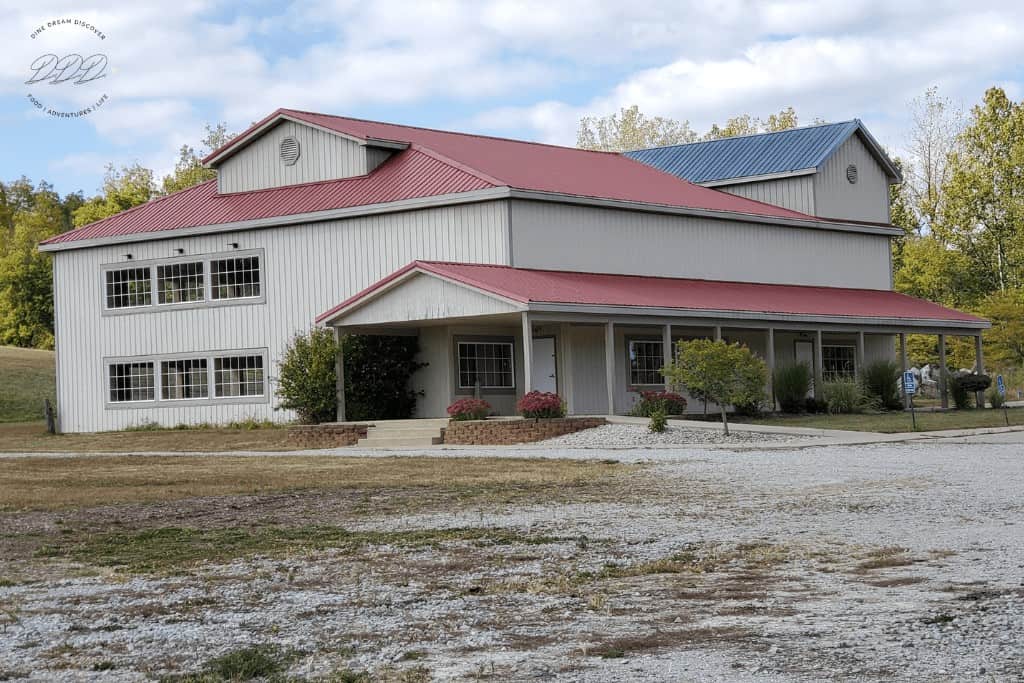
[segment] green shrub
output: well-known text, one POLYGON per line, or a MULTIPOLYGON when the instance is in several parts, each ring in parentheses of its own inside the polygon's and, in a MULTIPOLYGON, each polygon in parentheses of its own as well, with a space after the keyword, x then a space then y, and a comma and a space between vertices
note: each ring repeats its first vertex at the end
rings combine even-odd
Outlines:
POLYGON ((966 391, 973 393, 987 390, 992 384, 992 380, 990 376, 983 374, 964 374, 959 377, 960 382, 966 391))
POLYGON ((681 395, 675 392, 659 390, 640 391, 640 399, 632 408, 630 414, 639 417, 649 417, 659 411, 667 415, 680 415, 686 412, 687 400, 681 395))
POLYGON ((805 409, 805 399, 811 387, 812 379, 812 372, 808 365, 803 363, 796 364, 777 368, 774 375, 773 389, 782 411, 786 413, 799 413, 805 409))
POLYGON ((1004 396, 995 388, 991 388, 986 395, 989 403, 993 409, 998 409, 1002 408, 1006 401, 1004 396))
POLYGON ((954 374, 950 374, 946 376, 948 389, 956 409, 969 409, 971 406, 970 397, 970 393, 961 381, 961 376, 954 374))
POLYGON ((423 394, 409 388, 410 379, 415 372, 428 364, 415 360, 420 347, 416 336, 406 336, 348 335, 343 338, 346 419, 352 421, 379 419, 406 419, 413 416, 417 399, 423 394))
POLYGON ((902 372, 900 365, 894 361, 880 360, 869 364, 863 369, 860 379, 864 394, 871 403, 884 410, 901 410, 903 406, 899 388, 902 372))
POLYGON ((650 421, 648 427, 650 432, 655 433, 662 433, 666 431, 667 427, 667 417, 664 411, 660 410, 656 410, 650 414, 650 421))
POLYGON ((834 414, 845 414, 857 412, 863 409, 864 401, 864 393, 860 384, 852 379, 841 379, 833 381, 824 382, 822 386, 822 395, 828 406, 828 412, 834 414))
POLYGON ((805 411, 810 414, 824 414, 828 412, 829 408, 828 401, 823 398, 812 397, 805 398, 804 405, 805 411))
POLYGON ((332 330, 324 329, 313 329, 307 334, 296 334, 289 343, 284 352, 278 368, 278 380, 276 393, 280 400, 278 408, 295 411, 301 422, 308 424, 335 421, 337 408, 335 365, 338 347, 332 330))

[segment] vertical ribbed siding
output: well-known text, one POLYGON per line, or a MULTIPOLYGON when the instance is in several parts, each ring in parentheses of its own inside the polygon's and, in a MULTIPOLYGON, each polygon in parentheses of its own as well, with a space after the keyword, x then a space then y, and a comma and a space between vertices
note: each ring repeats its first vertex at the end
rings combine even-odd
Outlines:
POLYGON ((788 227, 520 200, 515 200, 511 229, 513 264, 518 267, 754 282, 878 289, 890 289, 888 236, 788 227))
POLYGON ((713 189, 802 212, 813 216, 815 211, 812 174, 796 177, 750 183, 720 186, 713 189))
POLYGON ((269 348, 268 376, 272 381, 281 352, 293 333, 309 329, 315 316, 415 259, 452 260, 485 263, 507 263, 507 211, 503 200, 253 231, 146 242, 55 253, 55 297, 58 353, 60 357, 58 406, 64 431, 90 431, 116 429, 151 421, 166 425, 202 422, 222 422, 249 417, 278 420, 291 419, 291 414, 273 410, 276 400, 263 403, 104 409, 105 389, 103 358, 238 349, 269 348), (179 247, 189 256, 230 251, 232 241, 242 249, 263 249, 262 277, 266 303, 103 315, 102 264, 125 262, 125 253, 132 253, 134 261, 175 257, 179 247))
MULTIPOLYGON (((228 193, 363 175, 369 171, 366 147, 345 138, 290 121, 284 121, 228 159, 218 169, 219 192, 228 193), (280 141, 287 136, 297 138, 300 148, 300 155, 295 165, 287 166, 279 158, 280 141)), ((374 149, 371 168, 379 166, 388 156, 385 151, 374 149)))
POLYGON ((825 217, 884 223, 889 222, 889 199, 887 175, 857 135, 849 138, 828 160, 814 177, 814 187, 817 215, 825 217), (851 164, 857 165, 858 181, 852 184, 847 179, 847 168, 851 164))

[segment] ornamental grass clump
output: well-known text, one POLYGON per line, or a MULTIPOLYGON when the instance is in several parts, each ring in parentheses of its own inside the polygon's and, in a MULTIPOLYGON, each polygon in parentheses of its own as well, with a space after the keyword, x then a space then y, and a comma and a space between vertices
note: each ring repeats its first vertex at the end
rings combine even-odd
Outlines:
POLYGON ((655 412, 661 412, 665 415, 680 415, 686 412, 687 400, 681 395, 675 392, 662 390, 652 390, 650 391, 640 391, 640 399, 631 410, 631 415, 639 417, 652 417, 655 412))
POLYGON ((780 367, 774 372, 773 390, 783 413, 801 413, 805 408, 805 400, 811 388, 812 376, 809 366, 805 363, 799 363, 792 365, 780 367))
POLYGON ((827 409, 830 414, 846 414, 859 412, 863 409, 865 401, 863 389, 859 383, 852 379, 845 378, 832 381, 824 382, 822 386, 822 394, 827 405, 827 409))
POLYGON ((492 406, 486 401, 482 399, 472 398, 464 398, 456 401, 447 408, 447 412, 451 420, 455 421, 482 420, 487 418, 492 411, 492 406))
POLYGON ((867 365, 862 372, 860 379, 867 401, 883 410, 902 410, 903 406, 900 394, 900 387, 902 372, 900 365, 894 361, 880 360, 867 365))
POLYGON ((517 411, 523 418, 560 418, 566 416, 566 410, 563 401, 557 394, 549 392, 531 391, 523 396, 517 403, 517 411))

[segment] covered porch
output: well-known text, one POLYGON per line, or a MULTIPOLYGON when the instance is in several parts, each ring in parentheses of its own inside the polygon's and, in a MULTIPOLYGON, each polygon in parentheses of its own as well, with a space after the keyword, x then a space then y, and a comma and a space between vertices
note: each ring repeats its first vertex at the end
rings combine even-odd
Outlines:
MULTIPOLYGON (((970 336, 976 339, 976 369, 983 369, 980 340, 987 321, 893 292, 528 270, 501 266, 415 262, 327 312, 318 320, 341 334, 405 334, 418 336, 421 361, 429 364, 412 377, 413 388, 424 393, 417 406, 417 417, 444 417, 447 406, 459 398, 476 395, 488 401, 499 415, 514 414, 517 398, 532 390, 558 392, 572 415, 625 414, 631 410, 641 391, 666 388, 660 371, 678 339, 710 338, 742 343, 765 361, 769 369, 801 362, 813 368, 815 395, 826 380, 855 376, 868 362, 897 358, 897 342, 910 333, 939 335, 941 351, 947 336, 970 336)), ((342 359, 338 359, 339 421, 344 419, 342 359)), ((701 412, 705 406, 690 399, 688 411, 701 412)), ((901 362, 907 367, 905 342, 901 362)))

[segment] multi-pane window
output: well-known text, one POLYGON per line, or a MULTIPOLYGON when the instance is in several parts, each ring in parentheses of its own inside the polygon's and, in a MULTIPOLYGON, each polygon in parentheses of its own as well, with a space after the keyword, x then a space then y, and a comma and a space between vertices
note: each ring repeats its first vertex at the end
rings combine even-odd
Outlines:
POLYGON ((161 361, 161 399, 168 400, 208 398, 208 382, 207 359, 186 359, 165 361, 161 361))
POLYGON ((478 384, 482 388, 514 388, 513 346, 511 342, 458 342, 459 388, 472 389, 478 384))
POLYGON ((856 370, 855 361, 855 346, 849 345, 822 345, 822 376, 825 381, 833 381, 839 379, 846 379, 855 377, 856 370))
POLYGON ((116 270, 109 270, 105 272, 106 295, 106 305, 108 309, 124 308, 150 305, 152 301, 151 294, 151 274, 149 266, 116 270))
POLYGON ((248 256, 246 257, 214 260, 210 262, 211 282, 211 299, 224 299, 254 297, 260 296, 260 269, 258 256, 248 256))
POLYGON ((241 356, 219 357, 214 359, 215 397, 260 396, 264 394, 264 381, 263 360, 262 356, 254 355, 241 356))
POLYGON ((664 377, 660 371, 664 366, 664 346, 662 341, 630 340, 629 345, 630 383, 635 386, 652 385, 659 385, 664 383, 664 377))
POLYGON ((201 301, 205 298, 204 285, 204 262, 189 262, 157 266, 157 281, 158 303, 162 304, 201 301))
POLYGON ((155 399, 154 366, 153 362, 138 362, 134 363, 116 363, 108 365, 109 381, 109 402, 151 401, 155 399))

